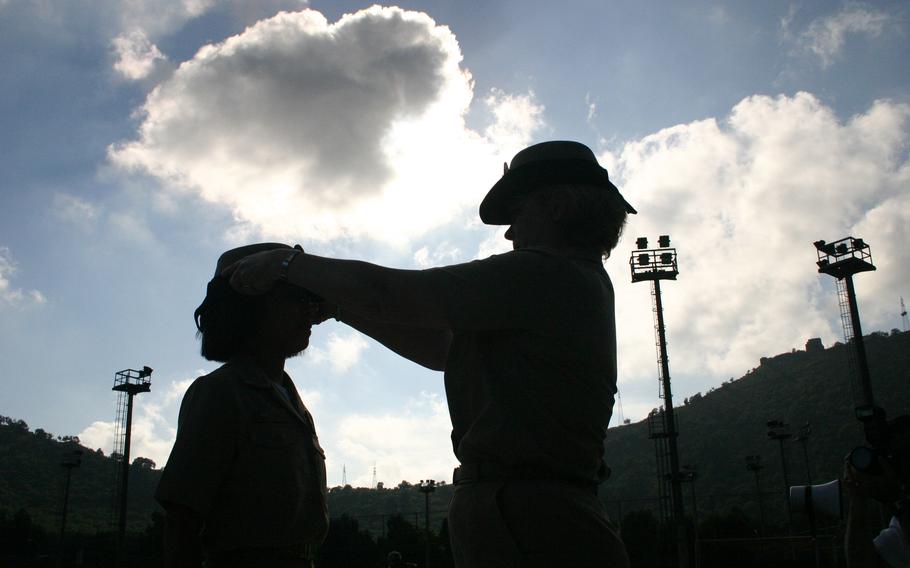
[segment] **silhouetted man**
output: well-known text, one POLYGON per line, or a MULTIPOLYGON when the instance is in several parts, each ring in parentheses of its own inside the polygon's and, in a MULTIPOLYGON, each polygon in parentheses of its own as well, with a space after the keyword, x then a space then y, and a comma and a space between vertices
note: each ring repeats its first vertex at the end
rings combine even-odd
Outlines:
POLYGON ((202 341, 201 352, 206 359, 226 363, 217 370, 196 380, 187 390, 180 408, 177 437, 155 496, 167 512, 166 567, 200 566, 203 558, 205 567, 311 568, 314 547, 323 541, 328 528, 324 455, 317 438, 314 423, 284 368, 285 360, 306 349, 316 314, 315 298, 305 290, 280 282, 263 295, 253 296, 237 294, 220 274, 225 267, 250 254, 263 251, 290 252, 291 247, 279 244, 257 244, 231 250, 221 255, 205 299, 194 315, 202 341))
POLYGON ((391 269, 357 261, 330 259, 297 252, 274 251, 249 257, 228 270, 235 289, 251 294, 262 293, 284 280, 308 289, 340 307, 337 318, 367 334, 403 356, 432 369, 443 370, 451 419, 453 447, 461 465, 454 473, 456 491, 447 517, 456 566, 461 568, 519 566, 627 566, 624 546, 610 527, 596 489, 605 476, 603 444, 616 392, 614 295, 601 260, 615 247, 628 213, 634 213, 586 146, 575 142, 546 142, 522 150, 480 204, 480 218, 489 225, 511 225, 504 236, 513 242, 513 251, 473 262, 420 271, 391 269))
POLYGON ((887 455, 876 457, 877 465, 872 467, 872 471, 862 472, 853 467, 848 459, 844 466, 843 482, 849 502, 845 543, 848 566, 852 568, 894 567, 899 568, 910 567, 910 415, 904 415, 890 421, 887 455), (890 524, 873 539, 868 521, 868 504, 870 499, 878 502, 890 515, 890 524))

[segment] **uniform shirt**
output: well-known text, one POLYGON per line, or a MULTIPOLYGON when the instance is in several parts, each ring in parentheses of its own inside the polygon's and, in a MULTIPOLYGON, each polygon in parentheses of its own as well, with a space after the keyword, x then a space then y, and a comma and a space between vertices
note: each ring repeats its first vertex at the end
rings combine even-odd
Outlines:
POLYGON ((210 552, 255 547, 277 547, 322 543, 328 528, 324 453, 318 442, 314 424, 289 377, 284 375, 284 393, 249 358, 237 357, 208 375, 198 378, 187 390, 180 408, 176 440, 156 492, 156 498, 161 504, 172 503, 186 506, 200 515, 204 522, 202 537, 203 547, 210 552))
POLYGON ((896 568, 910 568, 910 546, 903 531, 897 516, 892 516, 889 526, 881 531, 874 539, 874 545, 879 555, 885 562, 888 566, 896 568))
POLYGON ((616 363, 614 297, 612 285, 598 255, 564 255, 545 248, 527 248, 477 261, 434 269, 437 288, 445 303, 453 336, 445 370, 445 387, 453 426, 452 439, 455 454, 462 463, 492 462, 509 467, 526 468, 572 479, 599 482, 604 477, 603 444, 612 411, 616 389, 616 363))

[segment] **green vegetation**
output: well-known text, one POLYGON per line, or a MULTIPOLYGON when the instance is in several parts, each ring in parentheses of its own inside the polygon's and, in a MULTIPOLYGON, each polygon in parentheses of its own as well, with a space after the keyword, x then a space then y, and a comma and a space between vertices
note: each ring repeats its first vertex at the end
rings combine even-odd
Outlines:
MULTIPOLYGON (((725 514, 737 507, 756 522, 759 517, 754 474, 745 468, 745 455, 760 455, 765 469, 760 472, 762 488, 768 494, 763 505, 770 521, 782 522, 785 512, 783 501, 784 487, 779 443, 768 439, 766 421, 781 420, 789 424, 795 438, 804 423, 809 422, 812 430, 806 444, 813 484, 824 483, 840 476, 845 455, 855 446, 864 444, 862 426, 855 418, 846 346, 837 344, 831 348, 816 352, 796 351, 761 360, 760 365, 737 380, 731 380, 703 395, 695 395, 676 409, 680 463, 697 467, 696 488, 699 512, 725 514)), ((618 500, 645 499, 657 495, 654 443, 648 437, 647 421, 610 429, 606 443, 606 459, 614 473, 599 491, 614 518, 620 518, 618 500)), ((891 418, 910 412, 910 333, 873 333, 865 338, 875 399, 891 418)), ((805 459, 802 444, 792 438, 784 443, 790 485, 806 484, 805 459)), ((624 512, 638 508, 641 503, 631 502, 622 504, 624 512)), ((689 506, 689 487, 684 487, 687 510, 689 506)))

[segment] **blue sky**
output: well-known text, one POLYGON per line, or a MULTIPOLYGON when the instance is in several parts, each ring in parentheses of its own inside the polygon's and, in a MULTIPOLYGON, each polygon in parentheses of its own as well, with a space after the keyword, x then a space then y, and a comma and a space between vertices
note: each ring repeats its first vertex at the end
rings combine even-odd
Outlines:
MULTIPOLYGON (((638 211, 607 267, 616 285, 623 415, 637 421, 659 403, 648 289, 629 284, 627 260, 636 236, 670 233, 680 253, 681 280, 665 287, 671 371, 678 400, 747 372, 763 356, 802 347, 808 337, 841 338, 833 283, 816 275, 811 241, 855 234, 869 241, 878 270, 856 279, 865 330, 900 328, 898 297, 910 297, 910 141, 909 6, 904 2, 563 2, 413 2, 382 8, 351 2, 230 1, 58 2, 0 0, 0 377, 0 412, 59 434, 78 434, 88 445, 110 451, 114 398, 110 390, 116 370, 153 366, 153 391, 138 398, 133 452, 164 464, 172 442, 180 397, 191 379, 214 368, 199 356, 191 317, 221 251, 253 240, 281 240, 317 253, 415 268, 469 260, 507 249, 501 230, 479 224, 475 207, 514 153, 531 142, 574 138, 590 145, 638 211)), ((453 462, 441 375, 406 362, 340 324, 328 323, 315 330, 311 349, 287 366, 313 413, 329 457, 329 484, 340 484, 342 467, 353 484, 370 485, 373 465, 381 482, 449 477, 453 462)))

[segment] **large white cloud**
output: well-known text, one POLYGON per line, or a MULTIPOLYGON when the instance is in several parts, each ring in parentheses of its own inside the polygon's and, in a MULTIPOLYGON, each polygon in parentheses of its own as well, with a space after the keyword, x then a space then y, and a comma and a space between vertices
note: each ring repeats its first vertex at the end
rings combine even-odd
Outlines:
MULTIPOLYGON (((644 284, 629 284, 628 254, 635 237, 671 234, 680 254, 680 278, 663 286, 670 343, 671 372, 703 377, 708 384, 741 374, 757 364, 759 358, 801 346, 808 337, 821 336, 829 343, 841 337, 832 282, 816 273, 814 240, 834 240, 851 234, 870 242, 878 271, 857 277, 860 306, 867 330, 892 327, 897 299, 910 281, 910 162, 908 156, 910 106, 879 100, 866 112, 843 121, 814 96, 802 92, 792 96, 755 96, 742 100, 723 121, 709 119, 671 127, 625 145, 618 153, 602 156, 615 169, 625 195, 642 213, 631 219, 624 243, 608 265, 617 284, 621 372, 626 381, 655 375, 650 297, 644 284)), ((683 392, 702 389, 679 385, 683 392)))
POLYGON ((457 463, 449 443, 451 426, 445 401, 434 394, 423 392, 406 401, 399 412, 379 414, 358 413, 343 417, 334 431, 323 431, 320 437, 331 445, 328 453, 329 485, 335 485, 340 482, 343 467, 347 472, 348 483, 357 486, 370 486, 372 482, 372 467, 376 467, 377 480, 392 486, 403 480, 433 479, 451 481, 451 471, 457 463))
POLYGON ((370 347, 363 335, 356 331, 351 331, 343 335, 335 333, 330 333, 324 348, 312 346, 306 351, 306 357, 315 364, 329 363, 334 374, 342 374, 348 371, 359 363, 364 351, 370 347))
POLYGON ((143 118, 137 139, 112 146, 110 155, 115 163, 159 176, 169 189, 180 188, 198 192, 207 200, 231 207, 238 219, 267 236, 291 236, 325 240, 346 235, 371 237, 399 243, 447 222, 478 201, 503 159, 527 143, 541 123, 541 107, 528 95, 517 96, 494 91, 483 99, 495 121, 483 134, 466 128, 464 118, 473 97, 470 74, 459 66, 462 58, 455 35, 425 14, 375 6, 330 23, 319 13, 311 10, 276 15, 219 44, 204 47, 150 94, 142 109, 143 118))

